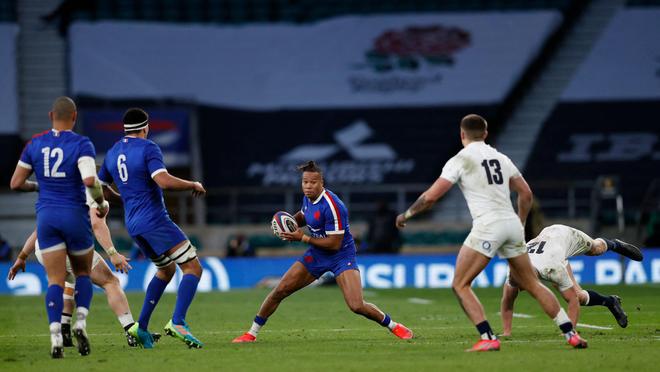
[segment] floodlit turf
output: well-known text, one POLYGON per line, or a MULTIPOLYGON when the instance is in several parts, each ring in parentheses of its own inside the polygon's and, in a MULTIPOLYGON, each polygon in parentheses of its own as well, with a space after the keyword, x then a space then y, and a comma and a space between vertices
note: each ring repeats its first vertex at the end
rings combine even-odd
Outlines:
MULTIPOLYGON (((573 350, 566 343, 550 319, 546 318, 527 293, 520 296, 515 312, 533 315, 533 318, 514 318, 514 337, 503 341, 501 352, 472 354, 463 351, 476 341, 476 332, 462 312, 450 290, 407 289, 403 290, 366 290, 365 298, 414 330, 416 338, 410 341, 399 340, 377 324, 349 312, 337 287, 308 288, 286 300, 264 328, 256 344, 230 344, 232 339, 246 331, 267 290, 236 291, 228 293, 197 294, 187 318, 194 334, 206 343, 203 350, 190 350, 182 342, 165 336, 153 351, 127 347, 121 327, 107 306, 104 294, 96 292, 88 324, 92 348, 91 356, 81 357, 73 348, 66 348, 64 360, 50 360, 46 317, 42 297, 16 297, 0 296, 0 371, 36 370, 135 371, 159 369, 163 371, 238 370, 265 371, 443 371, 466 370, 495 371, 551 370, 555 371, 620 370, 637 371, 660 370, 660 286, 647 286, 591 287, 605 294, 620 294, 631 323, 626 329, 619 328, 607 309, 602 307, 583 307, 580 321, 587 324, 612 328, 611 330, 579 329, 589 343, 588 350, 573 350)), ((488 316, 496 332, 502 330, 498 314, 500 289, 475 289, 487 309, 488 316)), ((151 331, 161 331, 173 308, 175 295, 166 294, 156 310, 150 326, 151 331)), ((128 294, 136 318, 139 313, 143 294, 128 294)))

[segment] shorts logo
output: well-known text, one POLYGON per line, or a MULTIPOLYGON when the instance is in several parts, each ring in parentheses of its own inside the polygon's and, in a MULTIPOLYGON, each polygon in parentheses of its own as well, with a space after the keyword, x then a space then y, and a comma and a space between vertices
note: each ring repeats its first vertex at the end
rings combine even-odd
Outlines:
POLYGON ((305 255, 304 260, 306 263, 310 263, 313 262, 313 257, 311 256, 306 256, 305 255))
POLYGON ((490 251, 491 247, 491 243, 487 241, 483 241, 482 244, 482 248, 487 251, 490 251))
POLYGON ((347 266, 351 266, 351 262, 349 262, 348 261, 347 266))

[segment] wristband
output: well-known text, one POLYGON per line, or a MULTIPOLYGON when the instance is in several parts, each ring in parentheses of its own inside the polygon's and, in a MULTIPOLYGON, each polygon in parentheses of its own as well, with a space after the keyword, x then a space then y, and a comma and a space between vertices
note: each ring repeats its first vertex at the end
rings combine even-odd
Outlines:
POLYGON ((116 255, 118 252, 115 248, 114 246, 111 247, 106 250, 106 253, 110 256, 116 255))
POLYGON ((409 209, 405 211, 404 215, 404 219, 408 220, 409 219, 410 219, 413 215, 409 209))
POLYGON ((309 243, 311 239, 309 236, 305 235, 303 235, 301 239, 302 242, 306 244, 310 244, 309 243))

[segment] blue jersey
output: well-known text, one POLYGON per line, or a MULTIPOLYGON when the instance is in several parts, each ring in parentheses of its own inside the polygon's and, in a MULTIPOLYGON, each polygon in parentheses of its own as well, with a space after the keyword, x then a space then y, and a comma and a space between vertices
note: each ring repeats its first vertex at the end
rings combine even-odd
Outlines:
POLYGON ((107 184, 114 182, 117 186, 124 204, 126 227, 130 235, 138 235, 155 228, 166 221, 171 221, 163 200, 163 192, 153 179, 155 175, 166 170, 160 148, 151 140, 127 136, 116 142, 107 153, 98 175, 101 182, 107 184))
POLYGON ((303 202, 301 210, 304 216, 312 237, 322 238, 334 234, 344 234, 341 247, 339 251, 335 252, 317 248, 311 245, 311 248, 317 253, 323 255, 331 255, 340 253, 355 254, 356 250, 355 244, 349 228, 348 212, 342 201, 330 190, 325 189, 316 200, 312 201, 305 196, 303 202))
POLYGON ((95 158, 95 149, 89 138, 77 134, 71 131, 61 131, 49 130, 34 136, 26 145, 19 162, 19 166, 33 170, 39 185, 38 200, 36 204, 37 212, 47 207, 62 208, 79 208, 87 212, 86 197, 84 187, 78 165, 79 159, 83 157, 95 158))

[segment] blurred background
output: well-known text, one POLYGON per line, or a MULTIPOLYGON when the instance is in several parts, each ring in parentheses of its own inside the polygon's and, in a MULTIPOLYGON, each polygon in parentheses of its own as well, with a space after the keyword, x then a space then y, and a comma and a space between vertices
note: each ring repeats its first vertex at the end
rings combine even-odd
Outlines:
MULTIPOLYGON (((438 177, 445 162, 461 148, 458 125, 464 114, 477 113, 489 120, 489 143, 510 156, 529 181, 536 198, 527 228, 529 239, 550 223, 561 223, 579 228, 593 236, 619 237, 645 247, 660 246, 660 16, 660 1, 646 0, 510 0, 0 0, 0 214, 1 256, 11 261, 35 226, 34 195, 10 193, 8 184, 23 145, 32 135, 50 128, 47 114, 55 97, 68 94, 79 104, 77 131, 93 139, 101 164, 105 151, 123 135, 121 116, 128 107, 141 106, 150 113, 151 138, 161 146, 171 174, 203 181, 209 193, 205 199, 194 200, 184 193, 168 193, 165 198, 171 214, 198 247, 210 274, 209 289, 244 287, 281 273, 306 247, 280 241, 270 232, 269 221, 275 210, 297 211, 301 205, 300 177, 294 165, 310 159, 320 163, 325 173, 326 186, 338 194, 349 208, 351 229, 358 242, 366 286, 431 286, 452 272, 430 273, 433 262, 450 262, 471 228, 471 217, 457 187, 430 212, 411 222, 406 230, 397 231, 392 220, 438 177), (247 280, 244 272, 262 272, 247 280)), ((108 220, 117 249, 140 258, 124 228, 122 207, 115 205, 108 220)), ((602 269, 611 282, 640 280, 624 266, 602 269)), ((660 259, 640 265, 645 281, 660 281, 660 259)), ((0 282, 0 290, 31 291, 27 281, 20 285, 0 282)), ((122 278, 129 288, 140 288, 144 263, 134 284, 131 277, 122 278)), ((597 266, 584 270, 584 277, 599 281, 597 266)))

